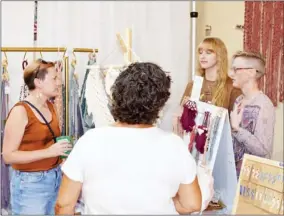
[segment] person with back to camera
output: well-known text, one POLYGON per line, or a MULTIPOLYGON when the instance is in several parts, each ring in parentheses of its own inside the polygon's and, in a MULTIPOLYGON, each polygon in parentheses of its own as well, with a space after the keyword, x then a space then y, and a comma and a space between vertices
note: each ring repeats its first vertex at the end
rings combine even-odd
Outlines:
POLYGON ((56 214, 74 214, 74 208, 81 191, 85 206, 83 214, 166 214, 187 214, 201 210, 202 199, 197 177, 196 164, 180 137, 170 132, 164 131, 154 125, 158 118, 159 114, 170 96, 171 79, 157 64, 147 63, 133 63, 120 73, 113 85, 111 91, 112 98, 111 113, 116 121, 113 125, 89 130, 79 139, 71 153, 62 167, 63 177, 56 206, 56 214))
POLYGON ((229 75, 232 78, 234 87, 240 88, 243 94, 238 97, 235 103, 234 109, 231 113, 231 124, 233 140, 237 177, 239 177, 244 153, 249 154, 270 159, 272 155, 274 135, 275 119, 275 108, 269 97, 264 94, 258 87, 258 80, 265 75, 265 61, 261 54, 259 53, 247 51, 239 51, 232 57, 232 66, 229 75))
POLYGON ((24 80, 29 90, 29 95, 26 100, 16 103, 9 113, 5 128, 3 144, 3 158, 6 163, 12 165, 12 173, 10 182, 11 194, 11 209, 13 215, 29 215, 33 214, 40 215, 50 215, 54 214, 54 207, 62 175, 60 167, 61 162, 60 155, 65 155, 64 152, 71 149, 70 144, 65 142, 55 143, 56 137, 61 135, 58 121, 55 109, 49 100, 58 95, 58 82, 57 75, 53 62, 48 62, 39 59, 33 62, 26 67, 24 71, 24 80), (46 124, 39 112, 43 115, 50 127, 46 124))

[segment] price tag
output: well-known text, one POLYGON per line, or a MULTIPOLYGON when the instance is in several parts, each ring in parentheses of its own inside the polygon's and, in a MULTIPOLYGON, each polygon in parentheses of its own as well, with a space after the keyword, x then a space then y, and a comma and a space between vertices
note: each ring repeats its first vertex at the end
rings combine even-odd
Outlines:
POLYGON ((9 95, 10 93, 10 87, 9 86, 5 86, 4 91, 6 95, 9 95))

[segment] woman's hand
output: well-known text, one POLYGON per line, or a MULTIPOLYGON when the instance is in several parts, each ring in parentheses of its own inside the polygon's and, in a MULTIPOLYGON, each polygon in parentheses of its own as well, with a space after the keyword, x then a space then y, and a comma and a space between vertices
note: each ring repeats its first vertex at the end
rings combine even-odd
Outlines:
POLYGON ((50 157, 63 156, 67 156, 69 155, 64 153, 67 151, 72 150, 72 146, 73 147, 70 143, 63 141, 59 141, 61 142, 58 142, 50 146, 47 150, 50 157))
POLYGON ((236 104, 232 112, 231 113, 230 117, 231 125, 232 130, 236 132, 239 130, 240 124, 242 119, 243 109, 242 104, 240 103, 238 104, 236 104))

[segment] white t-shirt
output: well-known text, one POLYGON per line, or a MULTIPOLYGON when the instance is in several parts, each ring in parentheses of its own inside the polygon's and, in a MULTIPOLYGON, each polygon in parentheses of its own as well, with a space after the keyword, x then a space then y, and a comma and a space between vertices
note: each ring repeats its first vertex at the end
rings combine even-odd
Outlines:
POLYGON ((109 126, 107 127, 97 128, 87 131, 78 141, 62 168, 63 172, 71 179, 83 183, 82 192, 82 197, 85 207, 83 214, 178 214, 175 209, 172 199, 177 193, 180 184, 188 184, 192 183, 196 176, 196 164, 193 158, 188 151, 186 146, 181 138, 172 133, 166 132, 156 127, 148 128, 130 128, 109 126))

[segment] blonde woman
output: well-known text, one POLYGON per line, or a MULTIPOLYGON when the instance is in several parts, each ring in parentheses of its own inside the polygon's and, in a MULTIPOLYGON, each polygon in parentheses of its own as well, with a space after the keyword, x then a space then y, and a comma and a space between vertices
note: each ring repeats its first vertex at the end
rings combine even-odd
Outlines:
MULTIPOLYGON (((227 49, 224 43, 221 39, 214 37, 209 37, 204 39, 198 47, 198 56, 197 75, 201 76, 204 78, 202 87, 201 91, 200 100, 207 103, 211 103, 217 106, 226 108, 230 111, 232 111, 234 103, 236 99, 242 92, 238 89, 234 88, 232 84, 232 80, 228 76, 228 58, 227 49)), ((192 90, 193 82, 189 82, 186 88, 182 97, 182 102, 189 98, 192 90)))
MULTIPOLYGON (((198 47, 198 56, 197 75, 204 77, 200 97, 200 101, 212 104, 216 106, 225 108, 229 110, 229 112, 233 110, 234 103, 237 97, 241 95, 241 91, 233 87, 232 81, 227 75, 229 70, 228 63, 228 58, 227 49, 224 43, 221 39, 214 37, 208 37, 203 40, 198 47)), ((179 118, 182 114, 182 109, 179 109, 173 120, 173 132, 182 137, 184 132, 181 126, 179 118)), ((204 197, 203 204, 205 207, 208 204, 214 192, 212 187, 209 187, 208 182, 206 183, 200 183, 200 187, 203 192, 208 192, 208 196, 204 197)), ((185 102, 190 98, 193 86, 193 82, 189 82, 187 85, 181 100, 181 105, 185 102)), ((199 178, 199 180, 212 178, 211 174, 207 174, 207 177, 203 176, 199 178)), ((209 184, 213 184, 209 180, 209 184)))

